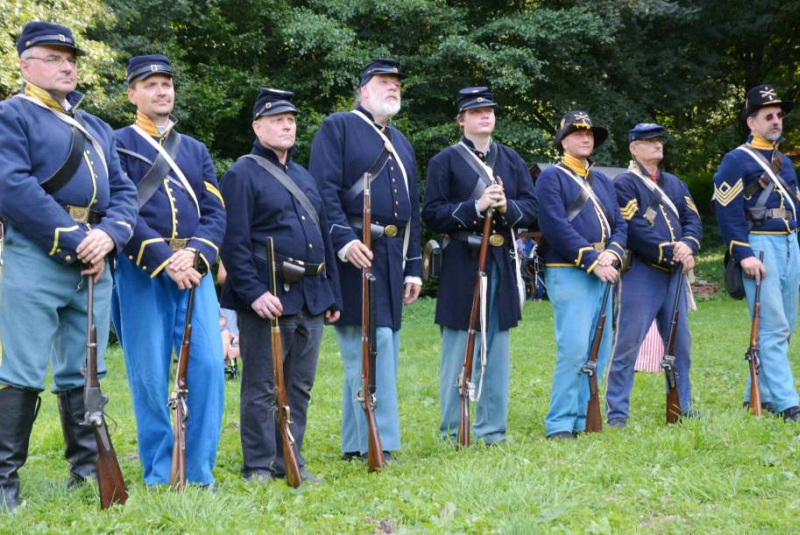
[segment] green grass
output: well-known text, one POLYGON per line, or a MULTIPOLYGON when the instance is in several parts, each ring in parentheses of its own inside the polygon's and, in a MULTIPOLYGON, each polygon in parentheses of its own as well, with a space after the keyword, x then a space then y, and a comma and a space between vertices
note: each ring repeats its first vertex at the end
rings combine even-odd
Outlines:
MULTIPOLYGON (((223 432, 216 469, 219 492, 215 494, 192 488, 182 495, 146 491, 136 459, 135 426, 120 349, 115 346, 108 355, 109 374, 102 387, 112 398, 107 411, 119 422, 112 434, 130 490, 128 505, 101 512, 94 485, 75 491, 66 490, 67 469, 54 397, 46 394, 33 436, 30 459, 21 473, 25 506, 0 522, 1 533, 380 533, 429 532, 484 533, 578 532, 601 533, 796 533, 800 511, 800 428, 771 417, 756 419, 740 408, 747 369, 743 357, 750 327, 744 304, 720 297, 699 304, 700 310, 692 315, 695 405, 704 417, 668 429, 665 425, 662 375, 638 374, 632 400, 631 424, 627 430, 612 429, 568 443, 544 440, 543 417, 547 407, 554 357, 551 306, 547 303, 527 303, 524 322, 512 334, 512 366, 509 444, 496 448, 475 447, 460 452, 437 440, 438 329, 433 323, 433 300, 425 300, 408 309, 403 330, 399 395, 404 445, 401 466, 391 466, 379 474, 367 474, 364 464, 339 461, 339 419, 342 371, 333 332, 326 332, 312 404, 305 453, 310 471, 324 478, 323 484, 293 491, 279 481, 265 486, 241 481, 238 423, 238 381, 229 382, 223 432)), ((791 347, 797 374, 797 342, 791 347)))

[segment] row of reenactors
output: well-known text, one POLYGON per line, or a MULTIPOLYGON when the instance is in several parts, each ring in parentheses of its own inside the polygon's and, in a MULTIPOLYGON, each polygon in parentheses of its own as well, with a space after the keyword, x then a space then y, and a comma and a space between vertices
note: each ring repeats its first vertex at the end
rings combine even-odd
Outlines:
MULTIPOLYGON (((420 210, 415 152, 407 139, 390 121, 401 109, 401 69, 397 61, 378 58, 364 67, 354 110, 329 115, 313 139, 308 171, 294 161, 297 113, 290 91, 262 89, 253 107, 254 146, 217 181, 209 152, 203 144, 175 129, 173 69, 165 56, 132 57, 127 67, 127 96, 138 111, 134 123, 117 131, 80 108, 82 96, 76 92, 78 47, 69 28, 35 21, 25 26, 17 45, 23 82, 21 93, 0 103, 0 215, 6 223, 0 313, 0 495, 9 510, 18 505, 19 481, 49 362, 63 427, 72 485, 92 477, 97 453, 91 427, 85 424, 82 394, 86 312, 86 275, 96 279, 95 317, 101 350, 106 348, 110 314, 124 352, 137 424, 139 456, 147 486, 169 482, 173 435, 166 399, 173 351, 180 347, 189 288, 196 287, 189 372, 187 470, 190 483, 212 485, 224 403, 222 348, 217 325, 219 306, 209 271, 220 256, 228 272, 220 303, 238 312, 242 354, 241 427, 244 478, 264 482, 286 475, 276 426, 268 320, 280 315, 293 436, 301 449, 324 323, 334 324, 344 368, 341 451, 349 461, 367 453, 367 427, 359 401, 361 349, 361 269, 369 265, 377 281, 377 424, 389 461, 401 446, 396 389, 402 309, 418 298, 422 284, 421 221, 445 237, 435 321, 441 328, 440 401, 442 438, 454 441, 459 419, 458 381, 464 356, 481 231, 486 210, 493 209, 487 269, 485 359, 475 358, 475 380, 481 385, 473 433, 488 445, 502 444, 506 437, 509 391, 509 332, 522 318, 519 265, 514 246, 515 229, 540 227, 548 293, 554 309, 557 357, 545 427, 547 437, 571 439, 584 430, 589 383, 580 370, 586 360, 605 285, 618 282, 622 265, 633 255, 620 294, 617 343, 607 328, 599 355, 599 374, 609 367, 606 398, 609 425, 626 426, 637 351, 654 319, 665 338, 669 325, 680 270, 691 271, 703 236, 699 214, 685 182, 659 168, 668 131, 657 124, 639 124, 628 133, 633 162, 614 182, 593 167, 591 154, 609 135, 580 110, 564 115, 553 142, 563 157, 532 183, 526 163, 514 150, 493 140, 497 104, 487 87, 469 87, 459 92, 456 119, 463 135, 459 143, 438 153, 429 163, 424 205, 420 210), (372 175, 373 248, 362 242, 363 175, 372 175), (274 239, 281 281, 276 295, 270 292, 266 240, 274 239)), ((742 116, 752 133, 746 144, 726 154, 714 179, 718 222, 731 255, 744 271, 748 303, 752 308, 755 278, 762 279, 762 395, 767 409, 796 422, 800 412, 788 358, 788 342, 796 322, 800 268, 796 230, 797 179, 791 161, 779 152, 783 116, 792 106, 767 85, 750 90, 742 116)), ((675 355, 680 400, 685 416, 694 416, 689 373, 691 341, 683 301, 675 355)), ((304 479, 314 481, 300 456, 304 479)))

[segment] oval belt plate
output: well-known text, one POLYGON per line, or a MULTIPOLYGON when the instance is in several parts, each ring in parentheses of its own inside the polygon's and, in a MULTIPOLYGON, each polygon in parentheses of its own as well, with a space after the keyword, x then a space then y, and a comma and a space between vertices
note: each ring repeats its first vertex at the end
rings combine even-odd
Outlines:
POLYGON ((384 235, 389 238, 393 238, 398 235, 398 230, 397 226, 393 225, 387 225, 384 229, 384 235))
POLYGON ((492 234, 489 239, 489 243, 493 246, 498 247, 503 245, 505 241, 505 239, 502 235, 498 234, 492 234))

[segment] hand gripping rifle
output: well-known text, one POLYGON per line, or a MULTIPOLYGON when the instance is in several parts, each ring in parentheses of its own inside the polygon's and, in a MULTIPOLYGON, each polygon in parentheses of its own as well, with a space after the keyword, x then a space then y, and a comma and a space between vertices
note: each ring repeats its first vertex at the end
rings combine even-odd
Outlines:
MULTIPOLYGON (((193 307, 196 287, 192 286, 189 290, 182 342, 177 366, 174 387, 167 404, 174 411, 173 418, 174 439, 170 478, 169 484, 171 489, 180 492, 184 490, 186 485, 186 439, 187 421, 189 416, 187 403, 188 391, 187 376, 191 343, 193 307)), ((195 250, 193 266, 197 268, 199 252, 195 250)))
MULTIPOLYGON (((762 402, 760 382, 760 354, 759 339, 760 317, 761 278, 756 278, 756 292, 754 301, 749 348, 744 355, 749 364, 750 376, 750 411, 753 416, 762 416, 762 402)), ((759 253, 759 260, 763 263, 764 254, 763 251, 759 253)))
POLYGON ((93 316, 94 286, 93 275, 86 276, 88 297, 87 312, 87 337, 85 367, 85 384, 83 394, 83 398, 86 411, 83 424, 92 426, 98 450, 96 470, 102 508, 106 509, 115 503, 124 504, 128 498, 126 487, 119 463, 111 441, 104 415, 104 408, 108 401, 108 397, 101 392, 98 374, 97 334, 93 316))
POLYGON ((591 348, 586 364, 581 368, 581 372, 587 374, 589 381, 590 393, 590 397, 588 401, 587 408, 585 432, 590 433, 599 433, 603 431, 602 418, 599 400, 598 371, 598 355, 604 332, 606 321, 606 313, 607 305, 613 284, 606 282, 600 312, 596 325, 591 348))
POLYGON ((679 264, 679 274, 674 302, 669 336, 668 341, 661 365, 665 372, 667 384, 666 397, 666 424, 676 424, 682 415, 682 411, 678 392, 675 368, 675 349, 680 311, 679 307, 682 294, 686 291, 684 285, 684 278, 683 265, 679 264))
POLYGON ((467 338, 461 374, 456 385, 459 389, 460 401, 460 414, 457 438, 457 445, 461 447, 469 447, 471 442, 470 401, 474 399, 475 394, 472 379, 476 333, 479 326, 481 307, 486 305, 482 301, 482 297, 485 293, 487 277, 486 271, 486 263, 494 209, 489 207, 484 216, 484 222, 481 242, 479 250, 477 272, 474 280, 473 297, 467 334, 467 338))
MULTIPOLYGON (((289 487, 299 488, 303 481, 297 453, 295 440, 291 432, 291 411, 288 401, 284 375, 284 353, 282 345, 282 338, 277 314, 271 322, 271 344, 274 379, 274 393, 277 406, 277 416, 282 445, 282 451, 286 474, 286 482, 289 487)), ((271 293, 277 297, 277 280, 276 276, 277 268, 275 257, 273 237, 268 240, 268 259, 271 271, 271 293)))
MULTIPOLYGON (((385 461, 379 432, 374 412, 376 398, 377 318, 375 291, 375 278, 371 271, 371 267, 364 267, 362 271, 362 363, 361 372, 362 386, 357 395, 363 407, 368 426, 368 468, 370 472, 378 471, 385 465, 385 461)), ((371 251, 371 196, 370 173, 365 173, 363 178, 364 182, 363 201, 363 231, 362 240, 366 247, 371 251)))

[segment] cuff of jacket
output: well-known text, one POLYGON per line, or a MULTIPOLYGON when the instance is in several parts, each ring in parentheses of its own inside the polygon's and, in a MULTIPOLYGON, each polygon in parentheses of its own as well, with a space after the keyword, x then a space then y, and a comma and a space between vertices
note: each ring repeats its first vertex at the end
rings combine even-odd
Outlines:
POLYGON ((612 241, 605 250, 607 250, 616 255, 621 265, 623 258, 625 254, 625 249, 622 245, 615 241, 612 241))
POLYGON ((65 264, 70 265, 78 260, 76 250, 81 241, 86 237, 86 230, 79 225, 76 224, 68 227, 57 227, 53 229, 53 240, 51 248, 48 254, 61 262, 65 264))
POLYGON ((483 215, 477 210, 477 201, 466 201, 458 204, 452 213, 451 216, 454 222, 465 229, 471 228, 479 224, 479 219, 483 219, 483 215))
POLYGON ((729 251, 732 256, 737 263, 739 263, 743 260, 750 257, 754 257, 755 255, 749 243, 735 240, 731 240, 729 243, 729 251))
POLYGON ((697 255, 699 251, 700 247, 700 243, 698 239, 692 236, 685 236, 679 240, 685 243, 692 249, 693 255, 697 255))
POLYGON ((137 267, 139 267, 152 278, 156 277, 167 265, 173 253, 172 249, 169 247, 163 238, 150 238, 139 243, 138 251, 134 248, 128 247, 129 250, 133 249, 128 257, 137 267))
POLYGON ((102 230, 109 235, 114 242, 117 251, 122 251, 133 235, 133 228, 130 223, 120 220, 113 220, 104 217, 99 224, 95 225, 95 228, 102 230))
POLYGON ((199 237, 192 237, 187 244, 187 248, 198 250, 201 259, 204 263, 206 267, 205 273, 211 273, 211 269, 218 256, 219 251, 218 246, 208 239, 199 237))
POLYGON ((502 215, 502 220, 505 225, 510 227, 516 226, 523 217, 524 214, 517 204, 514 200, 508 200, 506 213, 502 215))
POLYGON ((579 249, 577 257, 575 261, 575 265, 589 273, 594 269, 594 265, 599 255, 597 251, 590 245, 579 249))

